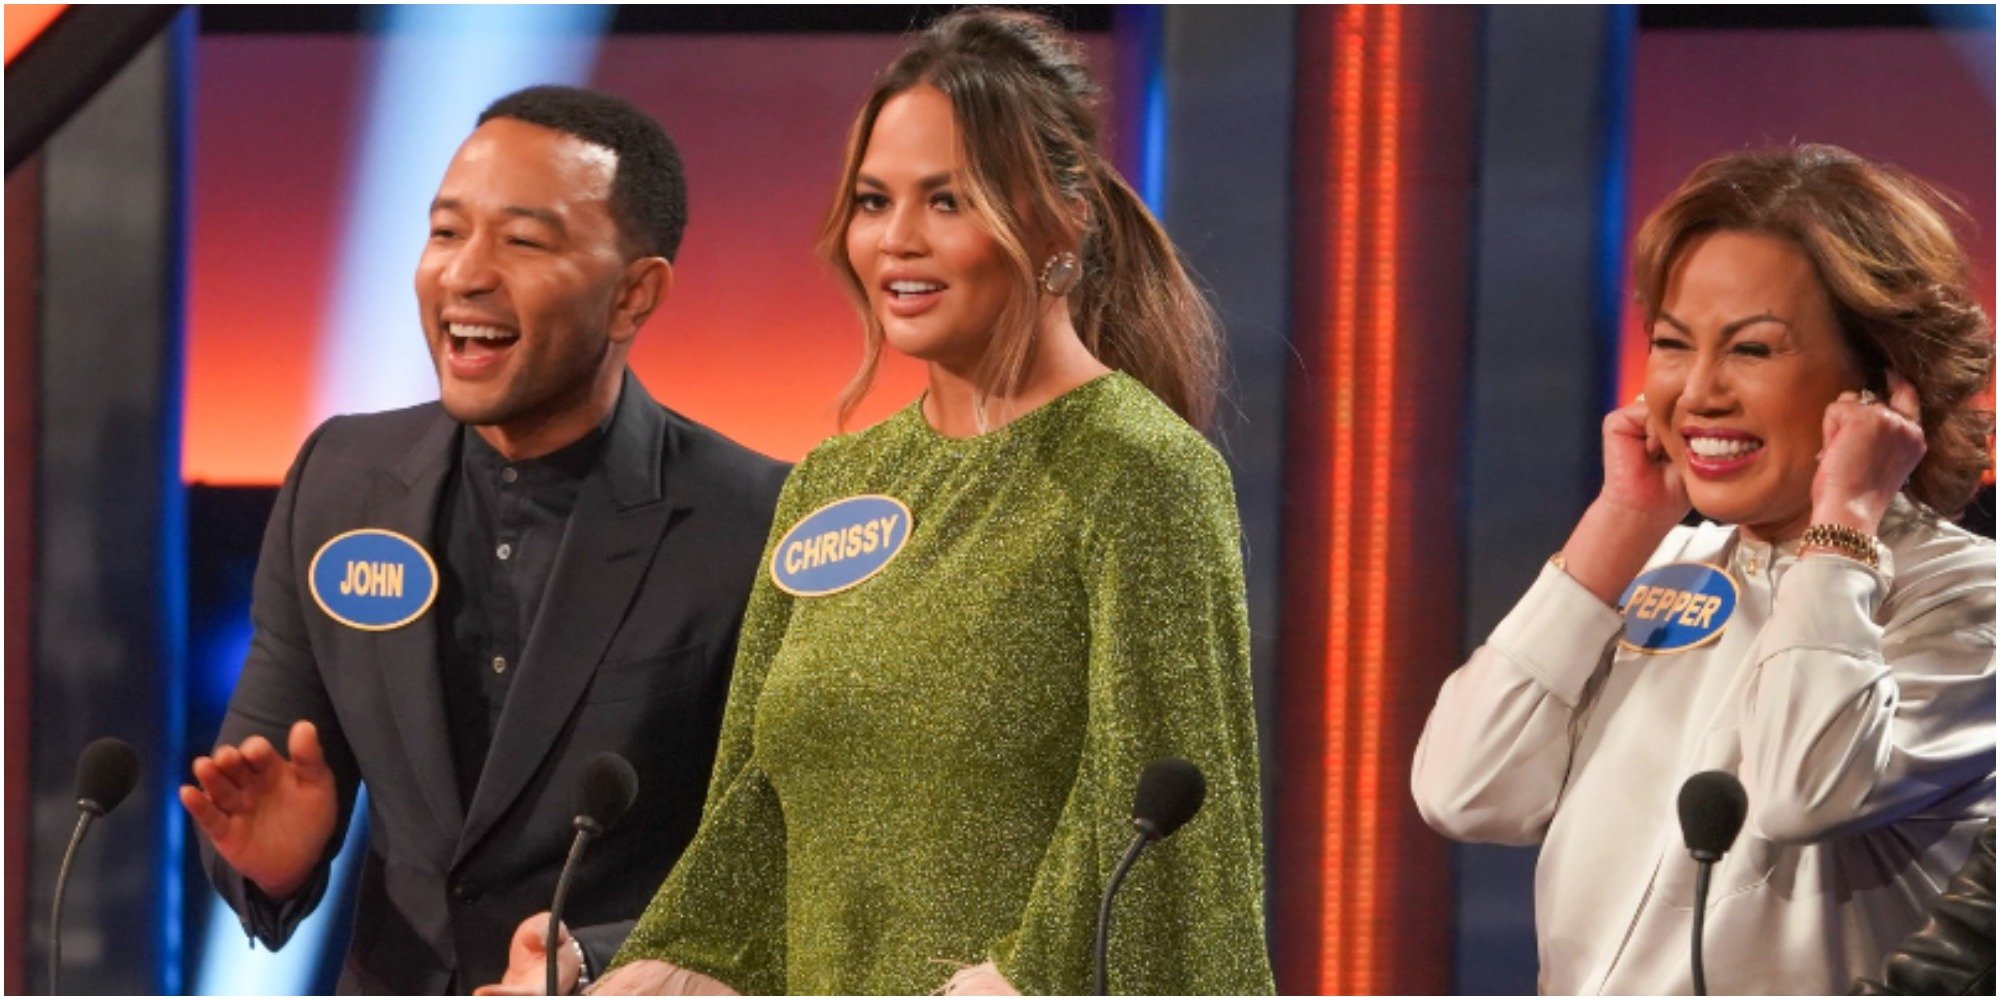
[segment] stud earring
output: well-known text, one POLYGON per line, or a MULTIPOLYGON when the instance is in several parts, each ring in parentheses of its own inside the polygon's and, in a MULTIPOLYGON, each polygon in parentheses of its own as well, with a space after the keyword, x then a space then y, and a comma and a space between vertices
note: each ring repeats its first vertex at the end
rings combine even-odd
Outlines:
POLYGON ((1074 253, 1064 251, 1052 255, 1046 262, 1040 273, 1039 280, 1043 289, 1052 296, 1061 297, 1073 290, 1081 276, 1080 262, 1074 253))

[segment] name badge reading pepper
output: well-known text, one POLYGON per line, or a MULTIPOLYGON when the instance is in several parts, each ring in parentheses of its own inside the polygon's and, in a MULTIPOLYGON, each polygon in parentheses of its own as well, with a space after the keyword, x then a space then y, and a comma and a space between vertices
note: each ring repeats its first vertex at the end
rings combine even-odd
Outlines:
POLYGON ((1703 563, 1672 563, 1649 570, 1634 580, 1621 599, 1625 620, 1620 642, 1624 647, 1643 653, 1662 654, 1694 649, 1718 638, 1737 609, 1738 589, 1733 579, 1723 569, 1703 563))
POLYGON ((363 631, 389 631, 409 624, 427 611, 439 591, 439 576, 431 556, 413 540, 392 531, 368 528, 346 532, 327 541, 313 557, 308 573, 311 594, 323 612, 343 625, 363 631))
POLYGON ((806 516, 785 534, 773 552, 770 570, 774 583, 782 590, 798 596, 823 596, 855 587, 883 570, 908 540, 912 524, 910 512, 900 500, 882 495, 859 495, 835 501, 806 516))

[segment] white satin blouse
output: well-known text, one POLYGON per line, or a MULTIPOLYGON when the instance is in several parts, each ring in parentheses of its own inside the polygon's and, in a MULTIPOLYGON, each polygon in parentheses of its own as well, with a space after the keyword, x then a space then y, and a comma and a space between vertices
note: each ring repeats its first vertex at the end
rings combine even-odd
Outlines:
POLYGON ((1995 799, 1995 560, 1993 543, 1930 517, 1900 498, 1884 522, 1881 571, 1835 554, 1796 555, 1713 524, 1673 532, 1648 563, 1701 562, 1725 568, 1738 585, 1738 606, 1720 635, 1703 646, 1672 654, 1637 653, 1616 643, 1623 619, 1564 573, 1549 566, 1481 648, 1444 684, 1418 747, 1411 781, 1419 810, 1435 829, 1460 840, 1541 846, 1535 898, 1541 989, 1545 993, 1683 994, 1691 992, 1690 929, 1695 871, 1678 826, 1675 799, 1685 778, 1710 768, 1734 772, 1746 787, 1750 810, 1743 832, 1712 875, 1705 934, 1705 978, 1712 993, 1845 993, 1856 975, 1879 975, 1882 958, 1912 929, 1966 854, 1995 799))

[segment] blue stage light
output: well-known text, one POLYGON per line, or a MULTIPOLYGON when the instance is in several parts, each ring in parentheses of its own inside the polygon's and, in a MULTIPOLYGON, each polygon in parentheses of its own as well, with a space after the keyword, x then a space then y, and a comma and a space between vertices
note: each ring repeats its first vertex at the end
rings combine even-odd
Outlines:
MULTIPOLYGON (((170 23, 165 50, 170 63, 168 104, 172 154, 171 211, 166 309, 159 449, 158 580, 161 663, 160 668, 162 723, 158 739, 164 760, 180 756, 186 744, 187 711, 183 693, 187 684, 188 612, 187 493, 181 478, 186 378, 189 199, 193 56, 197 38, 196 11, 186 10, 170 23)), ((158 988, 164 995, 181 993, 184 939, 181 924, 185 894, 181 860, 187 845, 187 820, 177 798, 183 771, 163 767, 154 779, 160 790, 157 836, 161 863, 158 899, 158 988)))
POLYGON ((1167 153, 1167 87, 1164 68, 1165 15, 1160 5, 1132 5, 1119 10, 1119 58, 1132 60, 1136 68, 1130 78, 1138 81, 1138 108, 1126 114, 1126 122, 1135 128, 1138 139, 1131 180, 1140 196, 1157 217, 1165 213, 1167 153))
POLYGON ((1617 5, 1606 10, 1597 117, 1602 154, 1597 195, 1596 270, 1593 319, 1603 341, 1599 356, 1600 394, 1596 414, 1624 405, 1619 395, 1624 320, 1626 254, 1625 250, 1631 122, 1633 55, 1638 27, 1637 9, 1632 5, 1617 5))
MULTIPOLYGON (((204 953, 196 974, 194 994, 211 996, 262 995, 295 996, 326 992, 333 984, 314 981, 324 964, 323 944, 336 921, 349 919, 339 906, 321 905, 298 926, 284 948, 277 953, 244 944, 246 936, 238 917, 217 897, 211 901, 204 953)), ((367 796, 365 788, 357 795, 354 821, 350 824, 323 898, 328 901, 346 899, 367 830, 367 796)))
POLYGON ((192 665, 193 669, 187 696, 198 718, 220 718, 224 712, 251 646, 253 627, 246 604, 232 621, 208 629, 198 637, 192 665))
POLYGON ((1988 4, 1923 4, 1926 18, 1936 27, 1993 31, 1996 25, 1995 6, 1988 4))

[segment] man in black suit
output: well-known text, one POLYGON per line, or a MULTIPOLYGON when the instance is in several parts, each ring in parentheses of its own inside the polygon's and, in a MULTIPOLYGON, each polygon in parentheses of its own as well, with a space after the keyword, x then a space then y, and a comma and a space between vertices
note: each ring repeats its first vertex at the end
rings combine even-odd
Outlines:
POLYGON ((430 234, 415 277, 423 328, 439 377, 441 402, 393 412, 331 419, 310 437, 286 478, 264 539, 252 602, 255 638, 213 754, 197 759, 181 800, 201 830, 211 879, 254 937, 276 949, 322 897, 360 782, 367 782, 371 825, 342 992, 441 993, 499 981, 510 954, 543 944, 527 917, 547 908, 569 845, 577 779, 589 757, 614 750, 635 764, 641 788, 631 814, 586 855, 571 890, 565 970, 602 968, 697 827, 741 618, 785 468, 657 405, 625 367, 629 344, 669 290, 686 208, 679 158, 659 125, 621 100, 587 91, 543 86, 498 100, 454 156, 431 207, 430 234))

